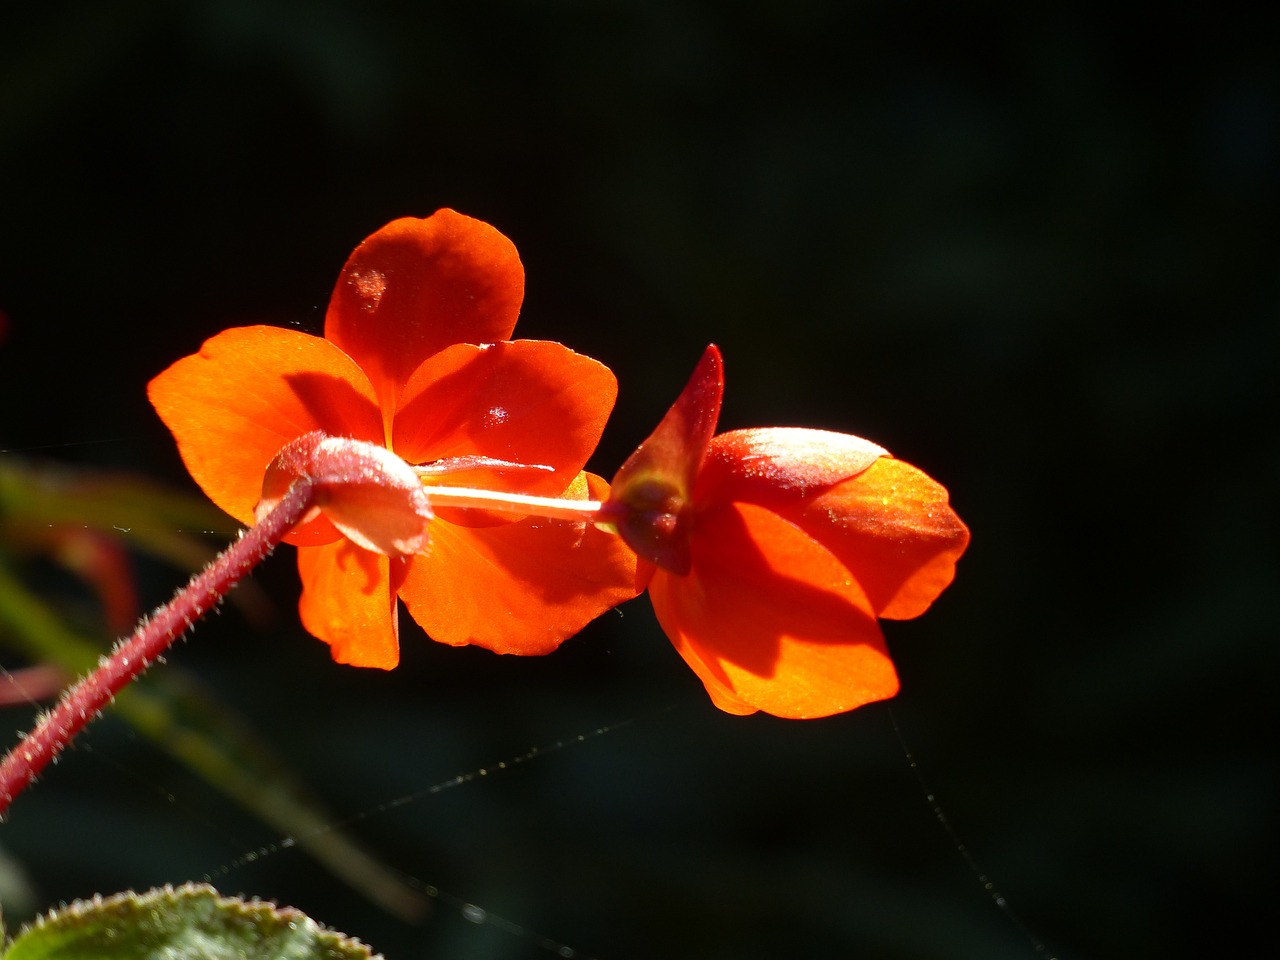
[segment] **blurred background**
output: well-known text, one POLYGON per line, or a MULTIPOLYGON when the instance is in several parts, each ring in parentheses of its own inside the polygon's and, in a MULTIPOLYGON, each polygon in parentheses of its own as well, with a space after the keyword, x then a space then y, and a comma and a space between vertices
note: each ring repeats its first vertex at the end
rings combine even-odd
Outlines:
MULTIPOLYGON (((294 847, 254 858, 286 835, 222 796, 112 713, 14 806, 0 833, 10 927, 59 900, 212 876, 220 889, 291 903, 397 959, 591 956, 603 959, 1175 957, 1238 954, 1270 925, 1278 779, 1265 719, 1279 663, 1263 605, 1276 597, 1274 389, 1280 304, 1276 234, 1280 157, 1280 70, 1274 29, 1229 12, 1082 3, 970 4, 556 0, 460 4, 124 0, 26 5, 0 15, 0 458, 94 475, 124 470, 195 492, 143 391, 148 378, 225 326, 266 321, 318 333, 331 286, 351 247, 388 220, 450 206, 493 223, 517 243, 528 274, 519 336, 560 340, 611 365, 622 384, 617 410, 593 467, 608 475, 657 421, 711 340, 727 357, 724 429, 753 425, 821 426, 870 437, 945 482, 974 539, 953 587, 922 620, 885 625, 905 689, 893 703, 809 723, 720 715, 665 640, 643 598, 602 619, 551 657, 525 661, 433 645, 405 620, 403 665, 391 675, 338 667, 297 625, 292 557, 269 561, 254 614, 228 606, 157 670, 198 677, 252 741, 276 753, 340 830, 435 907, 424 922, 394 916, 294 847), (935 816, 895 734, 895 719, 953 827, 1033 935, 998 909, 935 816), (544 755, 446 790, 432 787, 537 749, 544 755)), ((143 607, 162 602, 186 575, 145 555, 134 518, 120 517, 119 541, 131 554, 143 607)), ((68 579, 15 560, 15 576, 67 612, 91 606, 68 579)), ((34 708, 18 705, 0 723, 25 729, 34 708)), ((10 670, 33 661, 6 650, 10 670)))

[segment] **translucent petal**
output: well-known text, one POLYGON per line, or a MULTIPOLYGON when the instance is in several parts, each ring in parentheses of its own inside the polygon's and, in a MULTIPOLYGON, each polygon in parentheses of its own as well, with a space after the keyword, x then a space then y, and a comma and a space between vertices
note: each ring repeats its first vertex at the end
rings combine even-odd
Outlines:
POLYGON ((710 510, 726 502, 747 502, 768 508, 806 531, 846 564, 868 596, 878 616, 895 619, 911 618, 923 612, 953 578, 955 563, 968 544, 968 530, 949 506, 947 490, 914 466, 889 457, 881 447, 853 436, 817 430, 774 428, 735 431, 715 437, 698 483, 696 500, 710 510))
POLYGON ((828 431, 802 428, 755 428, 731 431, 714 437, 698 481, 697 497, 700 501, 732 499, 755 503, 772 508, 786 504, 862 472, 888 453, 882 447, 856 436, 828 431), (722 493, 721 486, 730 485, 730 490, 722 493))
POLYGON ((510 338, 523 299, 524 273, 514 245, 494 227, 445 208, 424 219, 402 218, 371 234, 351 255, 340 274, 325 319, 325 336, 346 351, 366 371, 388 419, 394 414, 399 391, 423 360, 454 343, 492 343, 510 338))
POLYGON ((947 490, 916 467, 899 460, 880 458, 866 472, 779 512, 818 540, 846 565, 866 592, 878 616, 893 619, 909 619, 922 614, 954 578, 956 563, 968 545, 969 531, 948 504, 947 490))
POLYGON ((553 468, 527 470, 484 467, 464 473, 444 475, 430 482, 556 497, 572 483, 599 441, 616 397, 616 381, 610 369, 555 342, 517 340, 483 347, 467 344, 452 345, 424 362, 407 382, 394 423, 392 442, 394 452, 411 463, 420 464, 448 458, 483 457, 553 468))
POLYGON ((355 363, 331 342, 298 331, 266 326, 232 328, 206 341, 198 353, 179 360, 152 380, 147 389, 151 402, 176 439, 180 454, 193 478, 216 504, 243 523, 252 524, 267 467, 284 445, 302 435, 316 430, 378 443, 383 439, 381 420, 369 381, 355 363))
POLYGON ((398 576, 403 561, 391 562, 388 557, 358 548, 345 539, 325 546, 298 548, 298 566, 303 586, 299 610, 303 624, 310 633, 329 644, 334 661, 355 666, 391 669, 398 664, 398 630, 396 600, 392 579, 393 565, 398 576))
POLYGON ((685 577, 660 569, 648 587, 658 619, 682 656, 703 680, 716 701, 740 713, 751 707, 782 717, 809 718, 839 713, 896 694, 899 684, 870 604, 843 564, 803 531, 767 510, 741 503, 700 515, 693 542, 693 568, 685 577))
MULTIPOLYGON (((635 555, 615 536, 600 531, 590 524, 530 518, 500 526, 476 528, 461 527, 438 519, 433 523, 431 553, 414 558, 400 593, 411 615, 434 640, 453 645, 475 644, 500 653, 532 655, 549 653, 598 615, 638 593, 635 555)), ((605 492, 603 481, 590 476, 593 498, 605 492)), ((572 492, 584 498, 588 484, 580 481, 572 492)))

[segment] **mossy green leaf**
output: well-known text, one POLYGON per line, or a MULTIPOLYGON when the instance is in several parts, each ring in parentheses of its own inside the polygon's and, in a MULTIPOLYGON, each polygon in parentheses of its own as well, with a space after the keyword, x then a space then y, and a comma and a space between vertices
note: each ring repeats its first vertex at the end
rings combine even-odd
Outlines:
POLYGON ((73 903, 45 916, 23 929, 3 954, 4 960, 241 960, 382 960, 364 945, 325 928, 298 911, 264 902, 223 897, 208 885, 187 885, 177 888, 165 887, 138 894, 132 892, 73 903))

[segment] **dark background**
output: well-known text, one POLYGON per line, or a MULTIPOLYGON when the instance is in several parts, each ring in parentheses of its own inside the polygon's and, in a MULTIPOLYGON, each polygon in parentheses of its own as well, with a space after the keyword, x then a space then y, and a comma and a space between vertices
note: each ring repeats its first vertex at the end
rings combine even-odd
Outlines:
MULTIPOLYGON (((602 619, 552 657, 523 661, 436 646, 406 625, 403 666, 391 675, 340 668, 295 626, 292 561, 278 557, 261 576, 281 608, 277 627, 258 632, 229 610, 169 658, 203 677, 301 771, 337 818, 372 811, 348 828, 398 869, 522 926, 532 938, 473 923, 444 901, 424 927, 382 915, 295 850, 237 867, 237 858, 278 839, 108 717, 11 812, 0 845, 26 867, 42 903, 217 874, 219 888, 293 903, 398 959, 546 957, 541 935, 598 958, 1029 958, 1138 957, 1234 955, 1271 925, 1277 777, 1266 732, 1278 662, 1264 606, 1276 598, 1276 446, 1267 398, 1277 362, 1280 75, 1275 31, 1232 13, 1072 4, 715 3, 650 0, 407 5, 204 1, 32 5, 0 15, 0 306, 10 326, 0 353, 0 441, 10 453, 141 472, 192 489, 142 391, 148 378, 225 326, 267 321, 318 332, 330 286, 351 247, 387 220, 450 206, 493 223, 517 243, 529 277, 519 336, 560 340, 611 365, 622 382, 618 408, 594 466, 608 475, 657 420, 709 340, 725 350, 728 389, 722 427, 810 424, 869 436, 945 482, 975 538, 954 586, 922 620, 886 626, 905 687, 891 709, 959 836, 1033 932, 1031 940, 996 906, 936 820, 882 705, 807 724, 718 714, 661 635, 644 599, 602 619), (635 721, 501 773, 382 811, 378 806, 495 762, 627 720, 635 721)), ((166 598, 178 575, 143 567, 149 603, 166 598)))

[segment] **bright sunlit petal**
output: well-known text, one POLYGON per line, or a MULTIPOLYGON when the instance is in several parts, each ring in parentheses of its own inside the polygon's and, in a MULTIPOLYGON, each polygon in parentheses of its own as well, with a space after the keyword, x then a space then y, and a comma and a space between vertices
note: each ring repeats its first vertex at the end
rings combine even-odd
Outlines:
POLYGON ((732 431, 716 436, 711 442, 696 494, 699 500, 728 499, 754 503, 776 509, 863 472, 888 452, 878 445, 853 435, 803 428, 752 428, 732 431))
POLYGON ((909 619, 922 614, 954 578, 956 563, 968 545, 969 532, 949 505, 947 490, 920 470, 902 461, 882 457, 864 472, 796 506, 780 512, 825 545, 849 569, 870 598, 878 616, 893 619, 909 619))
POLYGON ((367 373, 386 415, 393 415, 398 392, 424 359, 455 343, 492 343, 510 338, 523 300, 524 272, 514 245, 492 226, 444 208, 428 218, 401 218, 378 230, 357 247, 344 266, 332 296, 325 321, 325 336, 354 358, 367 373))
POLYGON ((399 658, 397 611, 389 558, 357 547, 345 540, 324 546, 298 549, 298 566, 303 586, 299 610, 303 624, 309 633, 329 644, 334 661, 357 666, 390 669, 396 667, 399 658))
MULTIPOLYGON (((394 452, 414 464, 455 457, 483 457, 554 468, 550 470, 470 470, 460 481, 464 485, 556 497, 573 481, 597 445, 616 396, 616 380, 608 368, 555 342, 518 340, 481 347, 459 343, 431 357, 415 371, 402 392, 392 436, 394 452)), ((445 474, 437 482, 448 485, 453 478, 445 474)))
POLYGON ((313 430, 375 442, 382 440, 381 423, 369 381, 351 359, 329 341, 294 330, 265 326, 232 328, 206 341, 198 353, 179 360, 152 380, 147 389, 151 402, 176 439, 185 466, 210 499, 241 522, 251 525, 267 467, 284 445, 313 430))
MULTIPOLYGON (((435 524, 430 554, 414 558, 400 593, 411 615, 434 640, 454 645, 476 644, 499 653, 531 655, 549 653, 593 619, 638 592, 635 555, 616 537, 599 531, 591 524, 531 518, 497 527, 467 528, 445 523, 435 524)), ((603 480, 591 479, 593 497, 603 493, 603 480)), ((573 492, 586 493, 581 482, 573 492)))
POLYGON ((842 563, 800 529, 766 510, 746 503, 721 508, 700 517, 694 542, 693 572, 684 577, 659 569, 648 589, 659 621, 688 663, 711 687, 718 685, 730 705, 750 706, 781 717, 812 718, 843 712, 896 694, 898 681, 867 598, 842 563))

